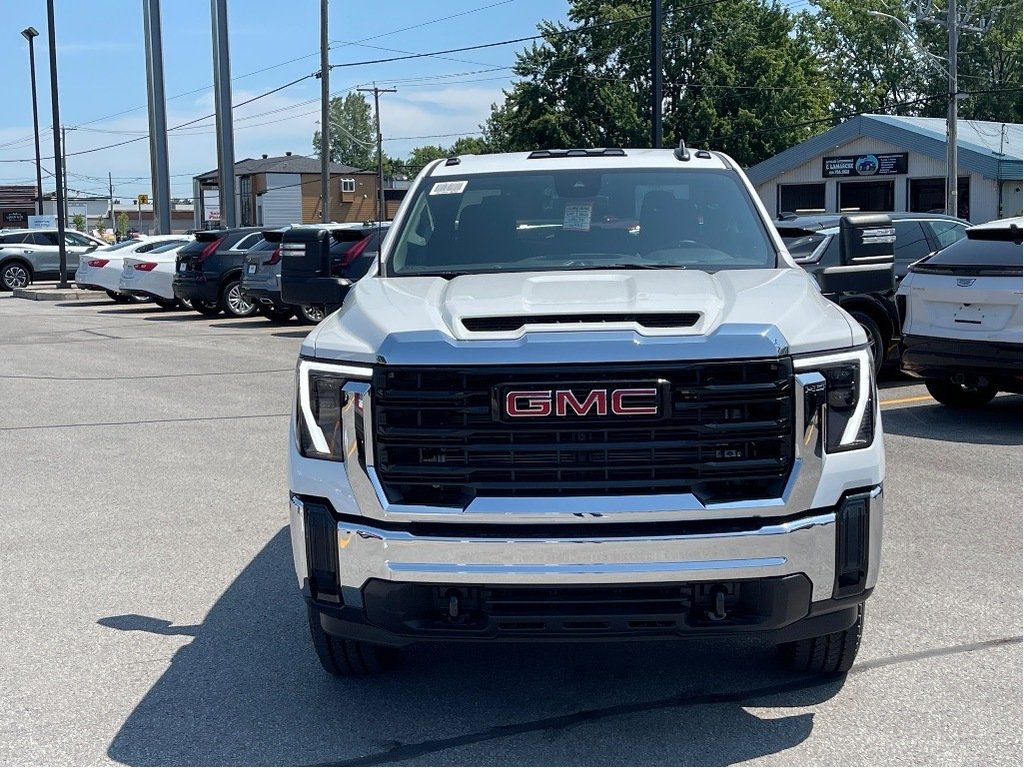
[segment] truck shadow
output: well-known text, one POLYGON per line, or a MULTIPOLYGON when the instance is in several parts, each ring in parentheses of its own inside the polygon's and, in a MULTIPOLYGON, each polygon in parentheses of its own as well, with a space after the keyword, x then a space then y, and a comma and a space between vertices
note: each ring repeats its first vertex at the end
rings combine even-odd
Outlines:
POLYGON ((1022 445, 1022 398, 1018 395, 1000 395, 985 407, 974 409, 954 409, 936 403, 922 404, 908 404, 903 407, 883 407, 883 425, 885 433, 897 435, 963 443, 994 445, 1022 445))
POLYGON ((811 735, 813 713, 761 719, 743 707, 807 707, 837 695, 845 678, 793 676, 778 668, 765 644, 751 640, 593 644, 418 646, 405 652, 401 668, 374 679, 335 680, 323 673, 315 660, 292 567, 287 528, 277 534, 218 599, 201 625, 177 626, 170 620, 131 615, 101 618, 98 623, 113 630, 192 636, 123 724, 107 749, 110 759, 132 765, 384 764, 397 761, 525 764, 728 764, 772 754, 798 745, 811 735))

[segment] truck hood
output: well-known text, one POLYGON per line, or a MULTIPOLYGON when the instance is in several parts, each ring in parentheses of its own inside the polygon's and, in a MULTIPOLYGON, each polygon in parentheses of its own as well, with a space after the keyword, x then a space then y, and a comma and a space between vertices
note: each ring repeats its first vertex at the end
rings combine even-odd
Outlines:
POLYGON ((711 274, 701 271, 665 270, 584 271, 466 275, 449 280, 435 277, 367 278, 355 284, 341 310, 326 319, 304 341, 301 352, 308 357, 388 364, 582 362, 759 357, 843 349, 866 341, 860 326, 822 296, 814 280, 800 268, 729 270, 711 274), (658 321, 645 323, 643 315, 662 314, 658 321))

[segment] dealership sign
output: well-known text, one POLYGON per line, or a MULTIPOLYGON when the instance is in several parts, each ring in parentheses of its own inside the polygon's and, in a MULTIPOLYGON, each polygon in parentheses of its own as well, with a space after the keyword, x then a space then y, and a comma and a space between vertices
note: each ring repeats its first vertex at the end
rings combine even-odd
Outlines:
POLYGON ((24 226, 27 219, 27 217, 25 213, 18 211, 5 211, 2 216, 2 221, 4 225, 19 225, 24 226))
POLYGON ((846 156, 822 157, 822 174, 823 178, 908 174, 908 153, 887 153, 885 154, 869 154, 846 156))

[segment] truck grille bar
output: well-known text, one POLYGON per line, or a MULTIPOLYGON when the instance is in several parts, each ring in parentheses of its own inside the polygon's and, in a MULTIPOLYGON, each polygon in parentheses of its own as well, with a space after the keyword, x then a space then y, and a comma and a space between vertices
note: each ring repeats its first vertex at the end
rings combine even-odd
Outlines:
POLYGON ((784 485, 794 461, 794 440, 792 366, 789 358, 722 362, 690 362, 641 367, 634 364, 482 367, 469 368, 385 367, 374 371, 372 404, 374 432, 375 470, 389 502, 463 507, 478 496, 554 496, 692 493, 705 503, 777 496, 784 485), (569 386, 615 387, 656 380, 667 392, 660 418, 585 415, 581 417, 502 420, 500 393, 510 387, 539 390, 569 386))

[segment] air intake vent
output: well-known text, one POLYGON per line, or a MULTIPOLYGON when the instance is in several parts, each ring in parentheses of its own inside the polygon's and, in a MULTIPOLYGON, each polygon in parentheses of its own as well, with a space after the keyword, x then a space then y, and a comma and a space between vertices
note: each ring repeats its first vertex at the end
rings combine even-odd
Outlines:
POLYGON ((578 315, 537 315, 463 318, 462 322, 465 328, 472 332, 488 332, 515 331, 527 325, 558 324, 571 325, 602 325, 610 323, 635 323, 646 328, 691 328, 700 320, 700 313, 688 312, 686 313, 650 313, 646 314, 624 313, 578 315))

